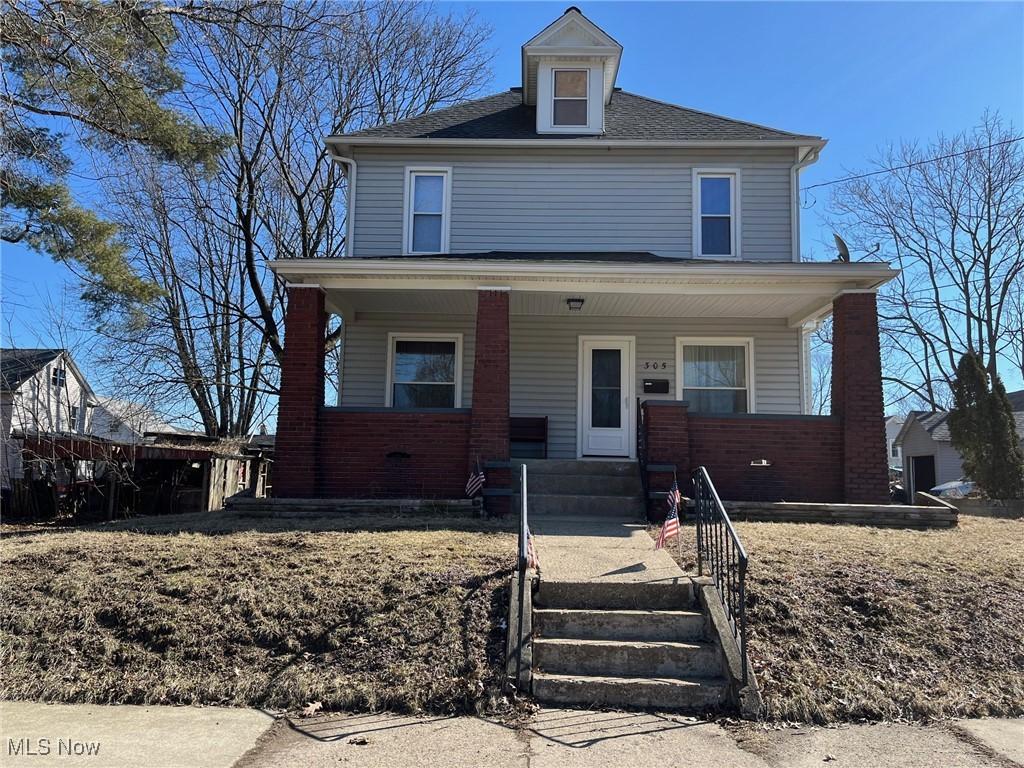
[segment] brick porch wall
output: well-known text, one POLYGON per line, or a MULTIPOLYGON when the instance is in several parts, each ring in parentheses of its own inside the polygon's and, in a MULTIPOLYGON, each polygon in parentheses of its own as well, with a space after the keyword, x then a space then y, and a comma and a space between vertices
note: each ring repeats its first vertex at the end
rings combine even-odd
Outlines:
POLYGON ((469 409, 450 411, 400 411, 384 409, 323 408, 320 415, 319 476, 318 495, 328 498, 463 498, 470 428, 469 409))
POLYGON ((288 286, 285 319, 285 334, 275 446, 273 492, 275 496, 297 498, 317 496, 318 433, 319 411, 324 399, 324 374, 326 319, 323 290, 318 286, 288 286))

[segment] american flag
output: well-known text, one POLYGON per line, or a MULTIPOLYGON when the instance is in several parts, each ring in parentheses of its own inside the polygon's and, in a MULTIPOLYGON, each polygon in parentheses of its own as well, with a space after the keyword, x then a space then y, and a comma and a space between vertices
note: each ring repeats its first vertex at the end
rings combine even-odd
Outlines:
POLYGON ((537 556, 532 534, 527 528, 527 567, 535 570, 539 570, 539 560, 537 556))
POLYGON ((466 484, 465 491, 467 497, 472 498, 482 491, 486 480, 484 473, 478 464, 476 470, 471 472, 466 484))
POLYGON ((664 547, 666 543, 671 537, 678 536, 680 531, 679 524, 679 508, 681 501, 681 496, 678 485, 678 482, 674 482, 668 494, 669 511, 661 529, 655 545, 656 550, 664 547))

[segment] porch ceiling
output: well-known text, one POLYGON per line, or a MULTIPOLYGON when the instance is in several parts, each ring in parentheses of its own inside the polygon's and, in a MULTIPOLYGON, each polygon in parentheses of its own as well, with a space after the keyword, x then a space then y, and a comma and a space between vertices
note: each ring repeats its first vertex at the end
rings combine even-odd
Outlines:
POLYGON ((556 264, 537 262, 498 263, 470 262, 455 263, 420 260, 335 259, 274 262, 275 271, 291 283, 316 284, 326 289, 328 307, 338 314, 396 312, 427 314, 474 315, 478 289, 495 288, 511 290, 510 312, 519 315, 552 316, 567 315, 566 298, 580 295, 586 300, 579 315, 637 317, 733 317, 784 318, 794 327, 827 315, 836 296, 847 291, 872 291, 898 273, 884 264, 708 262, 687 260, 669 264, 618 264, 598 263, 556 264))

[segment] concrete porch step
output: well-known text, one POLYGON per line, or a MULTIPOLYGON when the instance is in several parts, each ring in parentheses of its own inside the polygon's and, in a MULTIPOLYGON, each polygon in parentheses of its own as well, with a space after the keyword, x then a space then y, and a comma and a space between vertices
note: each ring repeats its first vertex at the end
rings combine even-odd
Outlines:
POLYGON ((528 486, 530 494, 571 494, 591 496, 615 496, 638 497, 642 496, 642 487, 638 473, 626 475, 568 474, 539 473, 528 475, 528 486))
POLYGON ((597 706, 667 709, 692 712, 704 712, 719 709, 727 699, 728 688, 725 680, 718 677, 677 679, 673 678, 623 678, 611 676, 562 675, 548 673, 535 673, 533 680, 534 697, 543 702, 584 706, 597 706))
POLYGON ((563 638, 536 638, 533 644, 534 662, 538 670, 559 674, 604 675, 624 677, 660 677, 713 676, 720 671, 720 661, 716 647, 712 643, 662 641, 658 642, 563 638))
MULTIPOLYGON (((618 496, 535 493, 529 489, 528 494, 528 511, 530 515, 568 515, 590 517, 598 516, 622 519, 639 519, 644 511, 644 503, 639 496, 618 496)), ((518 509, 519 495, 517 492, 513 498, 514 509, 518 509)))
POLYGON ((677 581, 651 582, 608 581, 601 582, 541 581, 533 604, 538 608, 629 610, 688 610, 696 607, 692 582, 687 578, 681 578, 677 581))
POLYGON ((513 460, 513 470, 518 476, 518 467, 523 464, 527 465, 528 477, 541 474, 570 475, 626 476, 640 476, 637 461, 619 460, 590 460, 552 459, 525 459, 523 460, 513 460))
POLYGON ((536 608, 533 612, 533 624, 539 638, 566 638, 632 641, 699 641, 704 639, 704 617, 700 611, 670 610, 655 611, 649 610, 605 610, 550 608, 536 608))

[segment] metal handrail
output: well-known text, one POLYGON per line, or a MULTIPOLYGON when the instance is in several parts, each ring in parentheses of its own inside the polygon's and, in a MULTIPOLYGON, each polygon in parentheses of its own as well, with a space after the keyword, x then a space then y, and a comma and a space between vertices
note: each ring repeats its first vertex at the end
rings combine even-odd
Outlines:
POLYGON ((644 416, 644 410, 640 398, 637 399, 636 434, 638 466, 640 473, 644 504, 646 509, 648 503, 649 487, 649 480, 647 471, 648 459, 647 441, 648 435, 647 425, 644 416))
POLYGON ((518 574, 518 609, 515 650, 516 656, 516 670, 514 684, 518 689, 522 674, 524 635, 523 631, 526 572, 528 568, 528 536, 527 467, 522 463, 520 475, 520 512, 517 568, 518 574))
POLYGON ((718 593, 734 636, 738 644, 741 658, 743 684, 747 683, 748 672, 747 651, 746 599, 745 583, 748 564, 748 555, 726 511, 705 467, 701 465, 692 473, 696 522, 698 574, 704 576, 705 564, 718 593))

